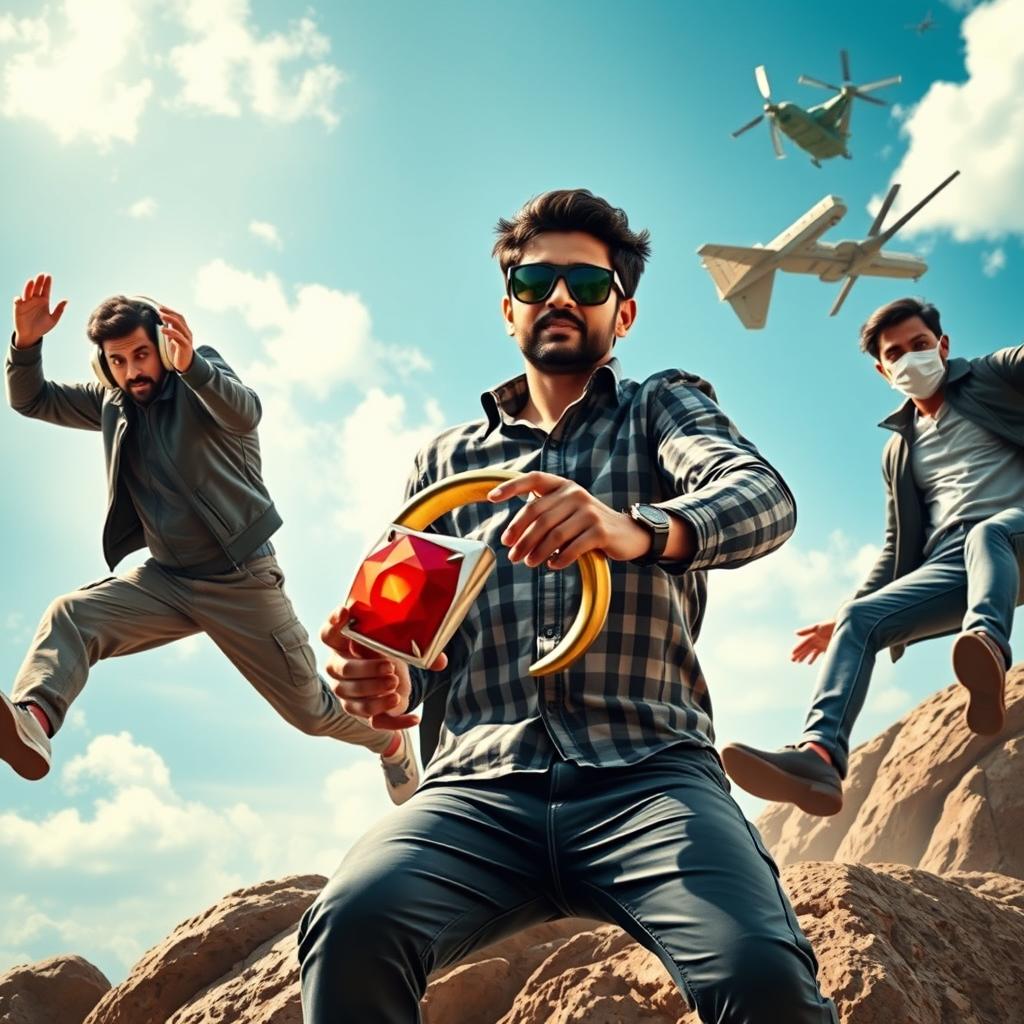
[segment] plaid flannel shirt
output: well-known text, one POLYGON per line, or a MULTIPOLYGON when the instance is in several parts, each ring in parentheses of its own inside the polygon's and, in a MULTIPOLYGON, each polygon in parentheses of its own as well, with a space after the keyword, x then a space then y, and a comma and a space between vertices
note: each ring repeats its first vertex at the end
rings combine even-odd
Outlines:
POLYGON ((554 648, 575 616, 581 592, 576 566, 561 571, 510 563, 500 536, 525 500, 468 504, 438 519, 431 528, 440 534, 484 540, 497 554, 496 567, 446 650, 450 662, 442 673, 412 668, 412 709, 439 686, 448 692, 437 750, 424 773, 426 781, 493 777, 512 771, 543 771, 556 756, 584 765, 618 766, 637 762, 674 743, 713 747, 712 707, 694 647, 704 608, 707 569, 738 567, 779 547, 795 528, 795 502, 785 482, 718 407, 710 384, 681 370, 665 370, 640 383, 622 377, 616 358, 595 369, 582 396, 567 408, 550 434, 518 417, 529 395, 525 374, 481 395, 487 419, 449 428, 419 452, 406 489, 406 499, 438 480, 466 470, 492 468, 549 472, 575 481, 614 510, 625 510, 636 501, 654 504, 690 523, 697 539, 696 554, 687 562, 662 561, 651 568, 611 560, 612 596, 606 627, 585 655, 566 670, 538 679, 529 676, 528 665, 554 648))

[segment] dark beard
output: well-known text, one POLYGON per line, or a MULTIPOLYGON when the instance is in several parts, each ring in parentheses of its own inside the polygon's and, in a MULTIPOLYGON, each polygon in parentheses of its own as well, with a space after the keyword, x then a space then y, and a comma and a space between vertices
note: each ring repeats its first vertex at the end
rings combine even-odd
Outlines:
POLYGON ((526 337, 520 337, 520 348, 527 361, 536 368, 555 375, 576 374, 590 370, 604 359, 609 349, 609 339, 601 340, 592 336, 583 320, 567 313, 552 314, 539 317, 526 337), (541 335, 552 320, 557 318, 571 320, 578 328, 578 340, 571 341, 542 339, 541 335))

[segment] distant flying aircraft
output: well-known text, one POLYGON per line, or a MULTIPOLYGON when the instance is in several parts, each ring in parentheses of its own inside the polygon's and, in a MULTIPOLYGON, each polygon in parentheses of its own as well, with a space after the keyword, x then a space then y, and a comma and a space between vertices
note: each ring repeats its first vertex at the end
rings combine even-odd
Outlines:
POLYGON ((897 183, 891 187, 864 240, 821 243, 820 237, 846 215, 847 207, 839 197, 831 195, 825 197, 798 220, 765 246, 743 247, 713 244, 704 244, 698 252, 716 287, 720 300, 728 300, 744 325, 752 329, 763 328, 766 322, 775 271, 816 275, 826 283, 846 279, 829 313, 837 314, 858 277, 868 275, 916 280, 928 270, 926 261, 914 255, 882 251, 882 246, 919 211, 960 174, 956 171, 887 229, 882 232, 882 225, 900 188, 897 183))
POLYGON ((821 167, 821 160, 839 156, 850 159, 847 145, 853 100, 858 98, 876 105, 887 106, 885 102, 867 94, 887 86, 901 83, 901 76, 895 76, 858 86, 851 81, 848 53, 840 50, 843 79, 843 85, 835 85, 804 75, 799 76, 799 83, 836 91, 837 95, 821 104, 805 109, 792 102, 773 103, 767 74, 763 64, 755 69, 755 79, 765 103, 763 113, 732 133, 734 139, 767 118, 772 143, 777 157, 782 159, 785 155, 779 134, 780 129, 800 147, 809 153, 815 166, 821 167))
POLYGON ((922 35, 926 32, 934 28, 935 23, 930 9, 924 18, 920 22, 905 25, 906 29, 915 31, 917 34, 922 35))

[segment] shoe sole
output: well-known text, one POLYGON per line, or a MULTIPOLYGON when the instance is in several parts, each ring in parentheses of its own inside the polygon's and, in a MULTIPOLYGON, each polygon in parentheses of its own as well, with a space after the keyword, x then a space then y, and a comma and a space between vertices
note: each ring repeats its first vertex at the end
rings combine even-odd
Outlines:
POLYGON ((1005 718, 1004 694, 1005 674, 984 640, 967 632, 958 637, 953 646, 952 657, 954 672, 958 682, 968 690, 969 700, 966 712, 967 725, 972 732, 982 735, 996 735, 1003 729, 1005 718))
POLYGON ((825 784, 797 778, 752 754, 742 750, 727 747, 721 753, 729 777, 750 794, 774 802, 793 804, 810 815, 826 817, 835 815, 842 809, 843 799, 841 791, 825 784))
POLYGON ((44 777, 49 772, 49 765, 44 757, 24 742, 18 729, 11 707, 6 700, 0 700, 0 758, 7 762, 18 775, 30 781, 36 781, 44 777))

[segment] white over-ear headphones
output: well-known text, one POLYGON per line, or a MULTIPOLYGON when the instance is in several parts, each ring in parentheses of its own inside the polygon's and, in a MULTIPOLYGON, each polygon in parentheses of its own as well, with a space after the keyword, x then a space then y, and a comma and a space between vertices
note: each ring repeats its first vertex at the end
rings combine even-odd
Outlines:
MULTIPOLYGON (((131 302, 144 304, 152 310, 156 318, 157 350, 163 368, 169 372, 175 370, 171 360, 167 338, 159 329, 163 324, 157 304, 151 299, 145 296, 137 295, 124 297, 131 302)), ((101 343, 95 344, 91 360, 92 369, 98 381, 106 387, 114 389, 119 387, 107 363, 101 343)))

